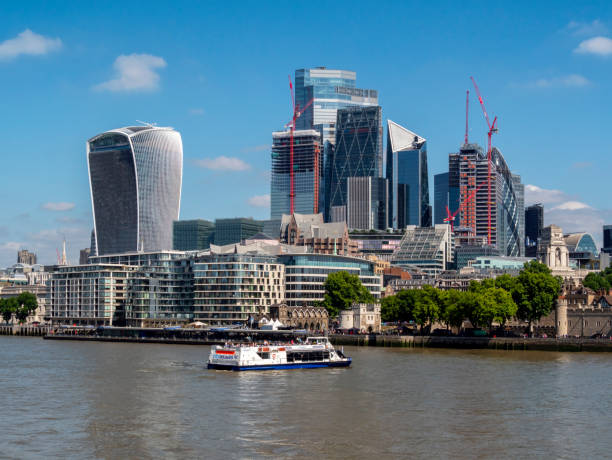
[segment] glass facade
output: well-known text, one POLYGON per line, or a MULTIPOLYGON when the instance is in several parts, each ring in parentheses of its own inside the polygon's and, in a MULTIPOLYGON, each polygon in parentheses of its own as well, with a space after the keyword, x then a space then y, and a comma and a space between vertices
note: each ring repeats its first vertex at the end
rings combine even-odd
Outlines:
MULTIPOLYGON (((323 205, 323 153, 320 146, 320 134, 314 130, 299 130, 294 132, 294 159, 293 163, 294 181, 294 212, 304 214, 318 214, 323 205)), ((283 214, 290 214, 290 132, 273 132, 273 141, 271 157, 271 220, 280 220, 283 214)))
POLYGON ((229 254, 204 256, 197 259, 194 264, 194 300, 195 318, 211 325, 229 325, 235 323, 245 323, 252 317, 269 313, 269 306, 283 302, 284 296, 285 274, 284 266, 273 256, 255 256, 247 255, 229 254))
POLYGON ((541 237, 544 221, 544 207, 540 204, 534 204, 534 205, 527 207, 525 211, 525 238, 527 246, 537 246, 537 240, 541 237))
POLYGON ((220 246, 228 244, 238 243, 255 235, 263 230, 263 222, 248 218, 231 218, 229 219, 216 219, 215 223, 214 244, 220 246))
POLYGON ((146 127, 128 127, 107 132, 90 139, 87 144, 87 154, 94 220, 97 255, 141 250, 146 251, 171 249, 172 245, 172 222, 179 218, 183 154, 180 134, 170 128, 146 127))
POLYGON ((326 141, 335 143, 335 126, 337 115, 337 110, 343 108, 351 106, 378 106, 378 91, 356 88, 356 73, 352 71, 328 69, 321 67, 309 69, 298 69, 295 73, 295 91, 296 105, 303 108, 311 99, 313 102, 296 121, 296 129, 315 129, 321 133, 321 142, 323 146, 326 141))
POLYGON ((382 118, 381 107, 375 107, 352 107, 338 110, 336 128, 336 142, 333 157, 329 162, 330 172, 330 196, 329 201, 330 209, 334 207, 347 207, 347 177, 382 177, 382 118))
POLYGON ((387 177, 391 182, 390 200, 393 217, 390 226, 397 228, 402 228, 408 225, 427 227, 432 225, 432 220, 429 197, 429 190, 426 140, 389 119, 388 124, 387 159, 387 177), (400 201, 400 187, 404 197, 400 201))
POLYGON ((408 226, 397 250, 394 254, 392 260, 392 265, 405 266, 415 266, 427 273, 433 275, 437 275, 442 271, 447 270, 454 260, 454 241, 452 233, 448 224, 439 224, 432 227, 424 227, 408 226))
POLYGON ((380 298, 382 289, 382 276, 374 274, 374 263, 365 260, 351 257, 319 254, 306 254, 292 255, 288 254, 279 256, 277 260, 285 266, 285 302, 290 306, 312 306, 315 302, 322 301, 324 297, 324 284, 329 274, 340 271, 344 271, 359 276, 362 283, 372 294, 376 298, 380 298))
POLYGON ((214 237, 214 223, 200 218, 195 220, 182 220, 173 222, 173 249, 182 251, 199 250, 208 249, 214 237))
POLYGON ((384 230, 387 228, 388 216, 388 182, 386 178, 364 177, 349 177, 347 180, 347 224, 350 229, 384 230))

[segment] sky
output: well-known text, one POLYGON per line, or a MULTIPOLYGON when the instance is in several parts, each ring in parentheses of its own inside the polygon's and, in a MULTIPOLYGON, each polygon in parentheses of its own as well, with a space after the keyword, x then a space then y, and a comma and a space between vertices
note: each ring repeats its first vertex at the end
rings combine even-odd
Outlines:
POLYGON ((335 2, 147 2, 145 9, 142 2, 4 2, 0 3, 0 158, 0 267, 13 265, 19 247, 37 251, 40 263, 55 263, 65 237, 69 261, 77 264, 79 250, 88 246, 93 225, 85 148, 86 140, 106 130, 146 122, 175 127, 182 135, 184 154, 181 218, 269 217, 269 178, 271 133, 288 123, 292 109, 287 77, 299 68, 322 66, 357 71, 357 87, 378 90, 384 120, 390 119, 427 138, 430 185, 434 174, 447 171, 448 153, 457 151, 463 140, 465 125, 465 90, 470 89, 469 141, 486 145, 486 123, 469 78, 477 80, 489 114, 498 117, 499 132, 492 141, 501 150, 513 172, 521 175, 526 186, 526 205, 541 201, 545 207, 545 224, 559 224, 565 232, 588 231, 601 244, 601 224, 612 223, 607 177, 612 167, 611 143, 612 103, 612 2, 567 1, 405 2, 333 1, 335 2))

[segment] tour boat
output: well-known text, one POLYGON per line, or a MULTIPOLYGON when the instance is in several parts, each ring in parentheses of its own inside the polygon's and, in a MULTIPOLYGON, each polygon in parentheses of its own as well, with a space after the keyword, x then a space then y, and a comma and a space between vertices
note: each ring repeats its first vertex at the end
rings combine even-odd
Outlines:
POLYGON ((267 370, 332 367, 349 367, 353 359, 345 356, 340 350, 335 350, 326 337, 309 337, 304 343, 294 344, 242 343, 237 344, 227 343, 222 346, 212 346, 208 362, 208 369, 241 371, 252 370, 267 370))

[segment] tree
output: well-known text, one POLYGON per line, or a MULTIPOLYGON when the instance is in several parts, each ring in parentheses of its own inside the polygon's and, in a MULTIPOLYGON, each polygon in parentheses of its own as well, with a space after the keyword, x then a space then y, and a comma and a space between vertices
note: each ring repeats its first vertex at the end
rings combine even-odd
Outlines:
POLYGON ((35 312, 38 307, 37 297, 33 293, 26 291, 24 291, 17 296, 16 299, 18 306, 16 313, 16 316, 20 323, 26 321, 28 316, 35 312))
POLYGON ((416 322, 419 326, 422 334, 425 325, 429 325, 440 317, 442 300, 440 293, 437 289, 427 285, 426 285, 420 290, 416 291, 416 297, 412 314, 416 322))
POLYGON ((583 285, 595 291, 599 291, 603 290, 608 291, 611 289, 611 284, 608 278, 611 275, 606 275, 602 272, 603 273, 590 273, 585 277, 583 281, 583 285))
POLYGON ((399 303, 396 295, 384 297, 381 301, 381 320, 384 322, 388 322, 397 321, 399 317, 399 303))
POLYGON ((330 317, 336 317, 340 310, 349 309, 355 303, 371 303, 376 301, 371 293, 364 287, 357 275, 350 274, 345 271, 338 271, 328 275, 324 285, 325 290, 324 299, 320 304, 328 310, 330 317))
POLYGON ((447 326, 461 328, 464 320, 467 317, 464 310, 464 306, 462 302, 463 297, 465 297, 466 293, 458 290, 449 290, 442 293, 443 307, 440 316, 440 318, 447 326))
POLYGON ((527 263, 516 279, 516 285, 513 293, 513 297, 518 308, 517 313, 517 317, 522 320, 528 321, 529 325, 529 332, 532 332, 533 322, 539 320, 550 313, 555 305, 561 286, 561 280, 551 274, 550 269, 544 265, 535 261, 527 263))
POLYGON ((12 298, 4 299, 0 299, 0 311, 5 322, 7 323, 11 320, 14 313, 16 313, 18 306, 18 301, 14 297, 12 298))

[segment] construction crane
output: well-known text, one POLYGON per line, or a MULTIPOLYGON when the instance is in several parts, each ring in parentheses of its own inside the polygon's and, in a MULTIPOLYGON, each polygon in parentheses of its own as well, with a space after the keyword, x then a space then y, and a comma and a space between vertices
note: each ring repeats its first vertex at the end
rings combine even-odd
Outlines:
POLYGON ((483 181, 480 185, 470 192, 467 198, 463 201, 455 212, 451 214, 450 210, 447 204, 446 208, 447 216, 443 221, 450 223, 452 232, 454 229, 454 221, 458 212, 462 210, 469 202, 475 198, 476 194, 488 181, 483 181))
POLYGON ((466 114, 465 127, 465 131, 464 144, 467 145, 468 143, 468 122, 469 102, 469 90, 466 90, 466 114))
POLYGON ((493 133, 497 133, 498 131, 496 124, 497 118, 495 115, 493 123, 491 123, 485 107, 484 102, 474 78, 470 77, 476 90, 477 96, 485 117, 489 129, 488 134, 487 154, 488 170, 487 180, 488 188, 488 196, 487 205, 488 223, 487 228, 488 240, 488 244, 491 244, 491 178, 492 148, 492 137, 493 133))
POLYGON ((290 128, 290 158, 289 162, 290 174, 290 214, 294 214, 294 199, 295 195, 294 188, 294 136, 296 121, 313 102, 313 98, 302 108, 296 105, 294 91, 290 74, 289 76, 289 85, 292 103, 293 113, 292 120, 284 126, 290 128))

